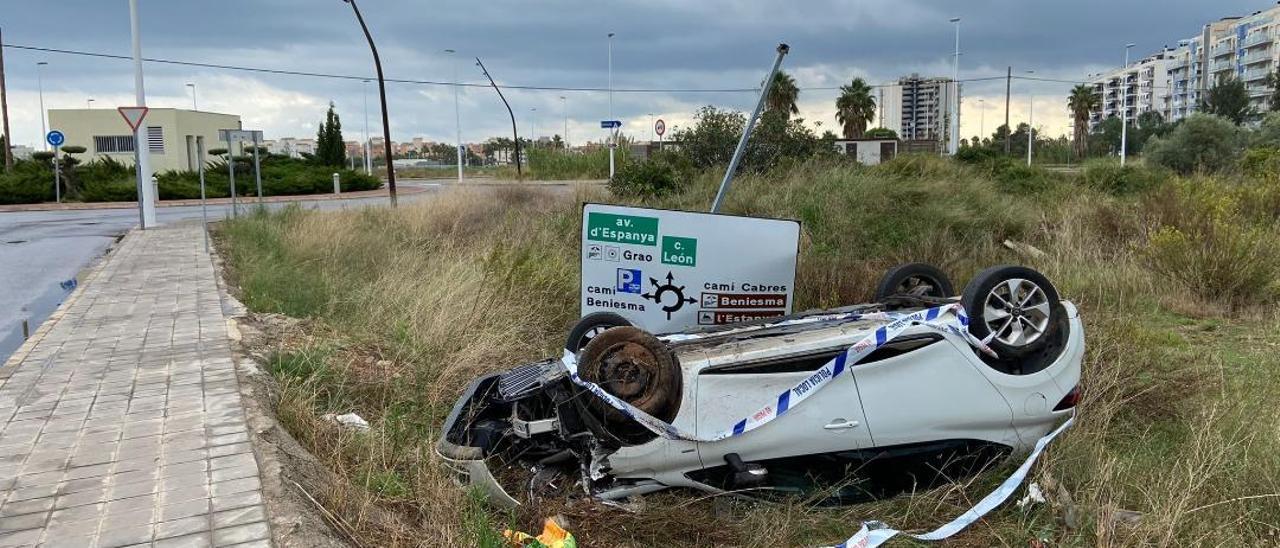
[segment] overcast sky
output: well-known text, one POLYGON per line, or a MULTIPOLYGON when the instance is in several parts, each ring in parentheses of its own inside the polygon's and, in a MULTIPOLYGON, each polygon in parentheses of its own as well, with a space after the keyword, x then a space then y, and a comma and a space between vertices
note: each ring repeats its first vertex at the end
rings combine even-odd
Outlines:
MULTIPOLYGON (((1000 77, 1012 65, 1015 76, 1033 68, 1040 77, 1076 80, 1122 63, 1124 43, 1136 43, 1135 55, 1145 55, 1197 33, 1203 23, 1228 15, 1246 15, 1272 4, 1237 0, 1075 0, 1070 2, 1015 0, 926 1, 922 0, 542 0, 446 1, 362 0, 361 9, 379 46, 387 78, 442 81, 485 82, 473 59, 479 56, 500 84, 600 88, 607 87, 607 33, 614 32, 614 88, 729 89, 758 86, 780 41, 792 45, 784 66, 800 84, 802 118, 835 130, 833 89, 857 76, 879 84, 909 73, 950 76, 954 34, 948 18, 962 16, 960 78, 1000 77), (442 50, 458 50, 456 63, 442 50)), ((371 56, 349 5, 339 0, 141 0, 144 57, 358 76, 373 75, 371 56)), ((197 84, 199 109, 241 114, 245 127, 263 129, 268 137, 312 137, 329 100, 336 103, 348 139, 358 139, 364 127, 363 84, 359 81, 154 64, 145 65, 149 106, 191 108, 188 81, 197 84)), ((79 108, 92 98, 95 109, 134 104, 131 62, 8 48, 4 51, 12 129, 18 144, 40 143, 36 63, 44 60, 43 85, 46 108, 79 108)), ((128 0, 0 0, 0 26, 5 44, 129 55, 128 0)), ((608 118, 609 95, 600 91, 506 91, 524 135, 562 133, 567 113, 571 143, 601 139, 599 120, 608 118)), ((628 134, 648 138, 651 114, 666 119, 668 127, 685 125, 700 105, 749 110, 756 97, 750 93, 615 93, 613 110, 628 134)), ((392 138, 454 139, 453 91, 451 87, 388 83, 392 138)), ((1066 84, 1014 80, 1011 115, 1014 124, 1027 119, 1028 99, 1034 94, 1035 125, 1054 135, 1067 131, 1066 84)), ((463 139, 468 142, 511 133, 508 115, 492 89, 466 88, 460 93, 463 139)), ((989 134, 1004 118, 1004 80, 965 83, 961 135, 989 134)), ((380 132, 376 83, 369 86, 370 131, 380 132)))

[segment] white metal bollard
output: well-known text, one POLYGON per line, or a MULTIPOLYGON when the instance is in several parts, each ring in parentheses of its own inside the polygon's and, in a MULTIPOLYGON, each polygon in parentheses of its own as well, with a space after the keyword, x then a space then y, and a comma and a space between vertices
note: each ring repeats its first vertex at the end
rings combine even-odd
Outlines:
POLYGON ((157 202, 160 200, 158 189, 158 180, 156 176, 152 174, 151 180, 152 194, 157 202))
POLYGON ((334 172, 332 176, 333 182, 333 193, 336 195, 341 193, 340 182, 340 175, 338 172, 334 172))

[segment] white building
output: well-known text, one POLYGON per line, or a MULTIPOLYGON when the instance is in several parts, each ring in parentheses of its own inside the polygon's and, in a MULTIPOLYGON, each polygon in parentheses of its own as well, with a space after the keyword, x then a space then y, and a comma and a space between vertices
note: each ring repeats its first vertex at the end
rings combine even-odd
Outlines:
POLYGON ((274 154, 284 155, 295 158, 301 158, 304 154, 311 155, 315 154, 316 141, 312 138, 305 138, 301 139, 292 137, 284 137, 279 139, 265 141, 264 145, 267 149, 269 153, 274 154))
MULTIPOLYGON (((157 173, 169 170, 192 170, 198 167, 195 137, 203 137, 205 151, 226 146, 218 140, 220 129, 242 129, 239 115, 166 108, 150 108, 144 120, 144 143, 148 150, 151 169, 157 173)), ((116 109, 98 109, 52 109, 48 111, 49 127, 63 132, 66 138, 64 146, 84 146, 87 153, 79 158, 85 162, 100 157, 108 157, 132 167, 134 158, 134 136, 126 122, 116 109)))
POLYGON ((1280 57, 1280 47, 1276 47, 1277 32, 1280 28, 1280 5, 1264 11, 1260 11, 1246 17, 1226 19, 1207 26, 1203 36, 1209 46, 1209 79, 1204 84, 1208 86, 1227 78, 1235 78, 1243 81, 1250 93, 1252 105, 1260 112, 1268 110, 1268 97, 1273 89, 1266 84, 1266 77, 1275 71, 1280 57))
POLYGON ((1243 17, 1226 17, 1203 25, 1197 35, 1179 41, 1177 47, 1165 50, 1125 67, 1091 78, 1094 89, 1101 95, 1103 106, 1090 117, 1091 128, 1107 116, 1120 116, 1121 94, 1127 88, 1129 114, 1133 116, 1152 110, 1162 113, 1167 121, 1178 121, 1197 111, 1206 91, 1222 80, 1231 78, 1243 81, 1250 94, 1252 105, 1259 113, 1269 110, 1268 98, 1274 90, 1266 84, 1267 76, 1276 71, 1280 63, 1280 6, 1274 6, 1243 17), (1153 100, 1148 102, 1148 90, 1154 90, 1153 100))
POLYGON ((1168 74, 1173 52, 1166 50, 1130 63, 1127 67, 1117 69, 1090 77, 1090 83, 1096 94, 1101 97, 1100 105, 1090 116, 1090 130, 1107 118, 1114 117, 1121 118, 1124 111, 1128 119, 1133 120, 1143 113, 1154 111, 1162 113, 1166 111, 1168 74))
POLYGON ((926 78, 913 73, 883 86, 879 95, 880 105, 879 126, 895 131, 901 139, 909 141, 936 141, 943 144, 948 140, 951 122, 948 107, 961 90, 950 78, 926 78))

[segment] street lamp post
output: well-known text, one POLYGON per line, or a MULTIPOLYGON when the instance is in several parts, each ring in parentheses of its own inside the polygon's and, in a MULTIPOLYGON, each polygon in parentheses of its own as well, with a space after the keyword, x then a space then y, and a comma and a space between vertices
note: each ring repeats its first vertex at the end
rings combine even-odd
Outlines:
POLYGON ((503 102, 505 107, 508 111, 511 120, 513 131, 513 142, 517 173, 517 179, 523 179, 522 172, 520 150, 520 145, 516 120, 512 109, 494 80, 477 56, 476 63, 488 80, 495 91, 503 102))
POLYGON ((958 72, 958 61, 960 54, 960 17, 950 18, 950 22, 954 24, 955 30, 955 50, 953 60, 953 69, 952 94, 954 97, 951 102, 954 107, 951 115, 950 150, 953 155, 958 151, 959 139, 959 114, 960 106, 958 72))
MULTIPOLYGON (((463 180, 463 146, 461 138, 460 121, 459 90, 459 81, 456 56, 453 62, 453 91, 455 107, 456 153, 457 161, 457 180, 460 184, 463 180)), ((453 49, 447 49, 443 51, 453 57, 456 51, 453 49)))
POLYGON ((47 66, 49 63, 41 61, 36 63, 37 67, 37 72, 40 114, 42 133, 41 131, 42 139, 45 143, 44 150, 48 150, 48 145, 47 140, 43 138, 47 133, 47 127, 45 115, 45 110, 43 98, 42 73, 42 67, 47 66))
MULTIPOLYGON (((156 225, 154 188, 150 183, 152 173, 149 163, 149 148, 145 138, 146 126, 139 124, 134 133, 135 165, 137 193, 140 204, 140 225, 143 230, 152 228, 156 225)), ((131 37, 135 84, 136 106, 141 107, 146 106, 140 37, 140 24, 137 0, 130 0, 131 37)))
MULTIPOLYGON (((1029 168, 1032 164, 1032 157, 1034 126, 1034 94, 1033 92, 1029 94, 1029 112, 1027 154, 1027 165, 1029 168)), ((1035 70, 1026 70, 1027 75, 1034 74, 1035 70)))
POLYGON ((530 146, 533 147, 536 145, 536 136, 535 125, 536 107, 530 107, 530 117, 529 124, 530 130, 529 132, 530 146))
POLYGON ((562 104, 563 130, 563 147, 565 152, 567 152, 569 148, 567 114, 567 109, 566 96, 561 95, 559 98, 562 104))
POLYGON ((372 175, 371 146, 371 139, 369 131, 368 102, 368 88, 369 80, 363 80, 364 128, 364 141, 362 146, 363 150, 364 162, 367 175, 372 175))
POLYGON ((379 85, 379 95, 383 129, 384 147, 390 204, 394 207, 397 203, 396 184, 392 148, 392 143, 390 137, 389 118, 386 95, 385 80, 379 54, 368 28, 359 10, 355 0, 342 0, 351 5, 368 43, 374 62, 379 85))
POLYGON ((979 141, 985 136, 985 99, 979 99, 980 119, 980 124, 979 141))
POLYGON ((192 96, 193 111, 198 111, 197 99, 196 90, 196 83, 186 83, 185 86, 190 88, 192 96))
POLYGON ((92 103, 94 102, 94 99, 90 98, 86 100, 87 107, 89 109, 93 108, 92 107, 92 103))
MULTIPOLYGON (((613 38, 616 34, 615 33, 608 33, 608 90, 609 112, 609 120, 613 120, 613 96, 612 63, 612 50, 613 38)), ((615 151, 617 144, 617 136, 618 128, 611 128, 611 136, 609 144, 609 179, 612 180, 615 174, 615 151)))
POLYGON ((1123 167, 1126 163, 1127 149, 1127 130, 1128 90, 1129 86, 1128 79, 1128 71, 1130 50, 1136 44, 1130 43, 1125 45, 1125 56, 1124 71, 1122 74, 1122 94, 1121 98, 1122 128, 1120 152, 1120 163, 1123 167))

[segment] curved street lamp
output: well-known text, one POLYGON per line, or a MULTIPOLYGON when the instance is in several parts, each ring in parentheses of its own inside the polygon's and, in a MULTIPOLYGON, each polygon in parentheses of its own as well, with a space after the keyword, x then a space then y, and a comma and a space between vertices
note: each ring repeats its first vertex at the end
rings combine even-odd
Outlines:
POLYGON ((351 5, 368 43, 373 57, 378 80, 384 138, 384 149, 390 202, 393 207, 397 204, 396 184, 391 140, 389 130, 389 119, 387 109, 387 104, 385 82, 379 55, 375 44, 359 10, 355 0, 342 0, 351 5))

